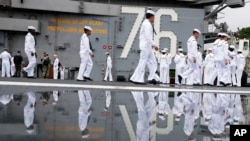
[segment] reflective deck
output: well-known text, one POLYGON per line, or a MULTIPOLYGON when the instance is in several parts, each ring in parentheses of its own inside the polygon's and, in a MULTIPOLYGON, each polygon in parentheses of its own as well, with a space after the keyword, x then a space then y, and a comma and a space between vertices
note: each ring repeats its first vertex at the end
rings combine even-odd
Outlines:
POLYGON ((226 125, 233 124, 250 124, 249 113, 250 107, 248 103, 249 96, 244 95, 205 93, 181 92, 183 93, 173 92, 158 92, 126 91, 89 90, 64 91, 30 91, 23 93, 19 93, 7 94, 1 93, 0 98, 0 141, 57 141, 68 140, 72 141, 85 140, 116 141, 185 141, 189 140, 204 141, 211 141, 215 138, 220 138, 223 140, 229 140, 229 130, 226 125))

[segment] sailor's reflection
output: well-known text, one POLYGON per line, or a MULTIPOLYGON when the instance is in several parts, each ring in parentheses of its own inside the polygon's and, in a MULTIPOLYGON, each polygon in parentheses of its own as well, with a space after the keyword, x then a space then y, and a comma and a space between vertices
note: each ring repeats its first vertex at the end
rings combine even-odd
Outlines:
POLYGON ((33 126, 34 119, 34 115, 36 103, 36 99, 35 94, 34 92, 27 92, 27 95, 28 99, 26 104, 24 108, 24 125, 25 123, 27 133, 30 134, 34 133, 34 124, 33 126))
POLYGON ((210 121, 212 115, 212 111, 214 99, 214 94, 212 93, 204 93, 202 99, 202 113, 203 117, 205 120, 205 124, 208 125, 209 119, 210 121))
POLYGON ((188 93, 182 93, 180 96, 181 100, 183 103, 184 104, 183 111, 185 117, 184 120, 184 129, 183 127, 184 133, 188 136, 188 140, 191 141, 195 141, 196 139, 194 132, 195 121, 196 115, 197 117, 195 110, 196 112, 197 104, 197 98, 196 100, 195 96, 198 96, 191 92, 186 92, 188 93))
POLYGON ((174 99, 174 104, 172 110, 176 123, 177 122, 181 121, 180 120, 181 115, 182 117, 184 105, 181 99, 180 94, 182 93, 175 92, 174 99))
POLYGON ((79 126, 81 133, 82 138, 88 138, 90 134, 89 133, 89 129, 88 131, 87 125, 89 121, 89 118, 93 110, 91 107, 92 103, 92 98, 89 90, 78 90, 78 94, 80 103, 80 106, 78 110, 79 118, 79 126))
POLYGON ((53 105, 56 105, 58 101, 60 95, 58 90, 53 90, 53 94, 52 92, 53 98, 53 105))
POLYGON ((0 98, 0 103, 2 103, 4 105, 8 105, 13 99, 13 95, 11 94, 9 95, 1 95, 0 98))
POLYGON ((158 115, 161 120, 165 120, 167 115, 170 114, 168 113, 172 111, 171 110, 168 102, 169 92, 160 92, 158 98, 158 103, 159 101, 157 108, 158 115))
POLYGON ((111 91, 105 91, 106 99, 104 111, 108 111, 109 107, 110 107, 111 99, 111 91))
POLYGON ((143 92, 133 91, 135 92, 131 92, 133 96, 136 103, 137 108, 138 112, 137 128, 136 131, 137 141, 149 141, 150 135, 150 131, 152 127, 156 122, 157 121, 150 121, 152 120, 152 116, 155 108, 156 107, 156 103, 155 98, 156 97, 158 93, 156 92, 148 92, 148 99, 145 105, 144 103, 144 99, 143 92))
POLYGON ((239 120, 243 117, 243 112, 241 100, 241 96, 236 94, 230 94, 229 97, 229 103, 228 114, 228 118, 226 122, 226 124, 232 124, 237 125, 239 124, 239 120))

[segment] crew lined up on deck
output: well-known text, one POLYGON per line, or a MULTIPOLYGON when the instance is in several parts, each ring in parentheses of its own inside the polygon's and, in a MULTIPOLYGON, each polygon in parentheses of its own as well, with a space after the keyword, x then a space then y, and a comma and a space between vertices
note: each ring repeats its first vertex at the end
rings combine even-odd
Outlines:
MULTIPOLYGON (((176 65, 175 78, 175 84, 200 85, 208 85, 213 86, 217 77, 217 86, 241 86, 241 79, 245 63, 245 58, 240 49, 236 51, 235 46, 228 45, 227 41, 230 37, 225 33, 219 33, 218 38, 214 43, 212 48, 207 48, 207 53, 204 60, 200 51, 201 47, 197 41, 201 33, 199 29, 193 29, 193 33, 187 42, 187 55, 183 55, 183 49, 179 47, 176 55, 172 56, 169 52, 168 48, 165 48, 160 51, 162 53, 158 58, 155 52, 156 52, 160 49, 155 43, 153 39, 154 31, 153 25, 155 17, 155 12, 148 9, 145 16, 146 18, 141 25, 139 36, 139 42, 140 56, 138 64, 133 74, 130 78, 130 82, 137 84, 145 84, 144 77, 146 71, 144 67, 148 66, 149 74, 147 80, 148 84, 156 84, 160 83, 165 84, 170 84, 170 64, 174 61, 176 65), (160 73, 157 73, 158 67, 160 73)), ((92 45, 89 38, 92 32, 92 28, 89 26, 84 26, 84 32, 80 40, 80 51, 79 53, 81 62, 76 80, 79 81, 94 81, 90 76, 93 67, 93 63, 92 59, 94 56, 92 45)), ((28 32, 25 38, 24 51, 28 59, 28 65, 23 68, 23 72, 27 74, 27 78, 34 78, 34 72, 37 61, 37 56, 35 46, 36 46, 35 33, 36 28, 32 26, 28 26, 28 32)), ((18 59, 12 58, 7 49, 5 49, 0 56, 2 60, 2 77, 20 76, 20 60, 22 63, 22 58, 20 58, 20 50, 19 53, 18 59), (13 71, 19 72, 17 74, 13 71), (16 64, 19 67, 15 67, 16 64)), ((59 77, 64 80, 64 68, 60 63, 58 55, 54 54, 53 73, 53 79, 58 79, 59 77)), ((101 80, 108 81, 106 80, 113 81, 112 72, 112 60, 109 52, 105 53, 107 59, 106 66, 106 72, 104 78, 101 80)), ((43 70, 43 79, 48 77, 50 61, 48 57, 48 53, 45 52, 42 60, 43 70)))

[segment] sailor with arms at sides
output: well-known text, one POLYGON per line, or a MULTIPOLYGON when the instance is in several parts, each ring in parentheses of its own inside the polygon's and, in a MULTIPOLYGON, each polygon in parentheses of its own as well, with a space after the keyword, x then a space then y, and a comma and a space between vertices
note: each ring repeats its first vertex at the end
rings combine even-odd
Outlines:
POLYGON ((5 77, 10 77, 11 70, 10 69, 11 56, 10 53, 9 53, 7 48, 3 49, 5 50, 0 54, 0 60, 2 60, 2 72, 1 76, 3 77, 7 76, 5 77))
POLYGON ((197 40, 199 37, 201 33, 199 29, 194 29, 193 31, 193 35, 188 39, 187 44, 188 56, 187 54, 188 58, 188 69, 182 73, 183 74, 178 75, 178 80, 181 85, 182 80, 187 78, 188 76, 190 79, 194 79, 193 78, 189 76, 192 76, 194 72, 197 68, 197 59, 198 51, 197 49, 198 45, 197 40))
POLYGON ((35 48, 36 44, 35 36, 34 38, 36 28, 33 26, 28 26, 28 32, 26 36, 25 37, 25 52, 28 58, 28 66, 23 68, 23 71, 27 73, 27 78, 34 78, 34 71, 36 64, 36 58, 37 56, 35 48))
POLYGON ((242 51, 240 48, 237 52, 236 63, 236 75, 237 87, 241 87, 241 83, 242 75, 246 62, 245 57, 242 53, 242 51))
POLYGON ((90 79, 90 74, 93 66, 92 57, 93 59, 94 55, 92 51, 92 47, 91 43, 89 39, 89 36, 91 36, 92 30, 93 29, 89 26, 85 26, 84 28, 84 32, 82 36, 81 37, 80 46, 80 50, 79 55, 80 53, 81 63, 79 69, 78 75, 77 77, 77 81, 84 81, 88 80, 92 81, 91 77, 90 79))
MULTIPOLYGON (((175 83, 178 84, 179 84, 178 79, 178 75, 182 74, 184 71, 186 63, 185 61, 186 59, 185 55, 183 54, 183 50, 182 48, 178 48, 178 51, 174 58, 174 61, 176 65, 175 79, 175 83)), ((183 81, 182 83, 184 83, 183 81)))
POLYGON ((105 76, 104 79, 104 81, 107 81, 108 76, 109 77, 109 81, 113 81, 112 74, 112 60, 110 56, 109 52, 106 52, 105 54, 107 59, 107 63, 106 66, 107 64, 105 76))
POLYGON ((139 62, 135 70, 133 75, 131 76, 130 81, 136 84, 145 84, 144 79, 145 70, 146 64, 150 69, 149 70, 149 74, 148 79, 149 83, 156 84, 157 82, 154 78, 157 68, 156 68, 154 63, 152 62, 156 62, 156 59, 152 50, 152 48, 156 50, 158 50, 158 47, 153 40, 154 29, 152 24, 154 23, 155 16, 155 12, 151 10, 147 10, 146 14, 146 18, 143 22, 140 29, 139 39, 140 57, 139 62))

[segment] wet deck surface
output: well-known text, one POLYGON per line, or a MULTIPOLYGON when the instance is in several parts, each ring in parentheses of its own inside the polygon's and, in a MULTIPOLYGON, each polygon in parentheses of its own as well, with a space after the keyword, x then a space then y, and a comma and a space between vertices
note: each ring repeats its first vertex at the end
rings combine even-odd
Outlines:
MULTIPOLYGON (((238 96, 238 101, 228 100, 229 106, 225 109, 236 111, 231 105, 237 105, 238 109, 242 109, 242 114, 238 123, 241 124, 250 124, 250 106, 248 102, 250 98, 247 93, 250 88, 224 88, 210 87, 170 86, 136 85, 129 83, 105 82, 78 82, 71 80, 60 81, 35 79, 19 79, 11 78, 9 79, 0 79, 0 141, 78 141, 82 140, 105 141, 167 141, 187 141, 191 138, 195 138, 198 141, 211 141, 214 136, 208 128, 209 120, 206 124, 203 112, 208 103, 203 103, 202 97, 220 95, 223 97, 234 97, 238 96), (178 104, 177 99, 185 99, 187 97, 191 98, 191 105, 196 102, 192 98, 199 99, 195 106, 193 106, 194 113, 198 113, 196 119, 191 125, 193 128, 192 136, 186 134, 185 127, 187 112, 185 114, 183 107, 189 107, 190 103, 183 100, 178 104), (181 111, 180 121, 177 121, 174 108, 176 105, 182 105, 181 111), (205 93, 201 90, 219 90, 225 93, 205 93), (239 95, 236 93, 246 92, 246 94, 239 95), (41 83, 51 86, 39 86, 41 83), (140 88, 139 90, 134 90, 133 87, 140 88), (89 85, 89 89, 83 88, 89 85), (78 86, 70 88, 71 85, 78 86), (11 85, 14 81, 16 85, 11 85), (107 85, 110 89, 105 89, 107 85), (145 88, 145 92, 140 90, 145 88), (232 91, 237 91, 233 95, 232 91), (165 91, 156 91, 158 89, 165 91), (170 89, 175 91, 167 91, 170 89)), ((224 127, 224 133, 218 136, 224 141, 229 141, 229 129, 224 127)))

